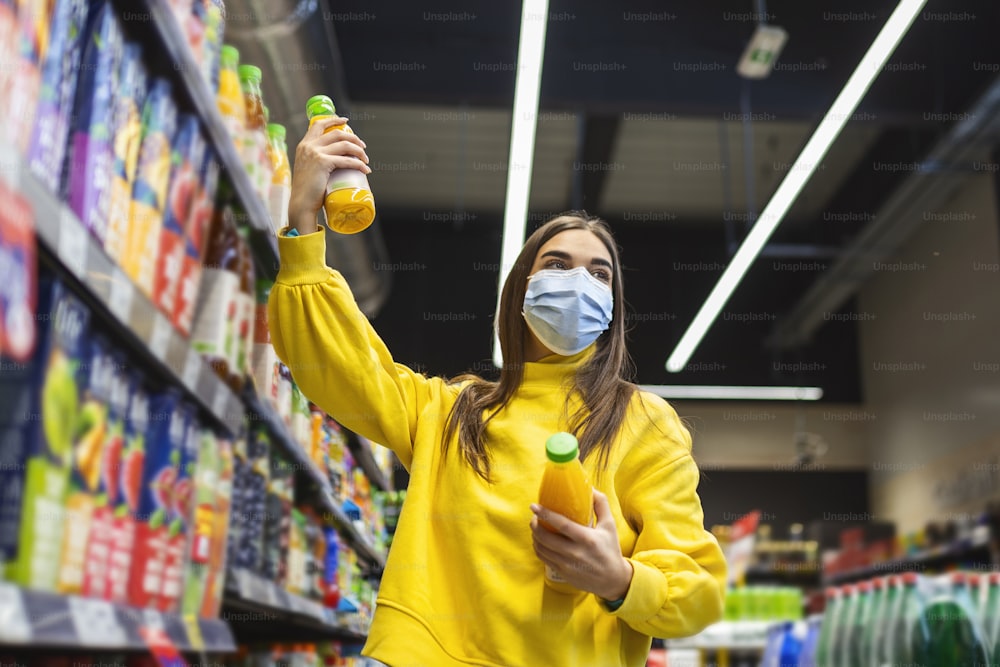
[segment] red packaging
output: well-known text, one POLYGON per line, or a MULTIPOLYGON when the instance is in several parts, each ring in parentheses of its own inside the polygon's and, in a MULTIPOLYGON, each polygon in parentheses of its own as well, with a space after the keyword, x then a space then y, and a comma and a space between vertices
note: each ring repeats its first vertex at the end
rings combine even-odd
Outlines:
POLYGON ((205 147, 200 173, 201 188, 191 207, 184 231, 184 251, 181 261, 180 275, 173 304, 172 319, 175 326, 185 336, 190 334, 195 315, 201 279, 203 258, 206 250, 208 232, 214 213, 219 170, 219 166, 212 151, 205 147))
POLYGON ((29 203, 0 180, 0 201, 4 202, 0 210, 0 286, 0 352, 4 357, 20 363, 26 363, 34 350, 36 335, 35 316, 37 302, 36 265, 36 244, 33 212, 29 203))
POLYGON ((178 473, 187 417, 181 407, 180 396, 173 391, 152 398, 150 405, 148 428, 146 432, 142 477, 137 510, 134 515, 136 521, 135 546, 131 564, 128 587, 129 604, 138 607, 157 607, 162 588, 169 526, 168 521, 173 505, 173 496, 177 488, 178 473))
POLYGON ((139 376, 132 376, 128 415, 125 424, 125 448, 122 456, 119 501, 114 510, 111 545, 106 587, 106 599, 120 603, 128 603, 128 586, 135 543, 145 452, 144 440, 149 427, 150 407, 150 397, 139 376))
POLYGON ((168 513, 169 524, 165 549, 162 586, 157 605, 160 610, 169 613, 179 613, 183 593, 184 575, 187 559, 190 520, 193 515, 192 499, 193 485, 193 477, 198 457, 199 426, 194 411, 190 406, 182 406, 185 421, 183 438, 181 444, 177 480, 171 498, 171 507, 168 513))

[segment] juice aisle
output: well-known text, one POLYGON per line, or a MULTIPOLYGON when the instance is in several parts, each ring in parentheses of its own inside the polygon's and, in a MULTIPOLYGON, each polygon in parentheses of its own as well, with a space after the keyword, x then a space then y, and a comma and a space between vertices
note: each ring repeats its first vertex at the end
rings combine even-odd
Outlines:
POLYGON ((403 493, 392 490, 389 451, 350 432, 307 401, 270 345, 265 303, 277 266, 275 231, 286 223, 290 175, 284 127, 267 123, 259 70, 224 43, 225 26, 219 2, 185 1, 27 0, 0 3, 0 156, 0 267, 0 561, 0 660, 6 665, 212 663, 222 665, 363 665, 359 656, 403 493))

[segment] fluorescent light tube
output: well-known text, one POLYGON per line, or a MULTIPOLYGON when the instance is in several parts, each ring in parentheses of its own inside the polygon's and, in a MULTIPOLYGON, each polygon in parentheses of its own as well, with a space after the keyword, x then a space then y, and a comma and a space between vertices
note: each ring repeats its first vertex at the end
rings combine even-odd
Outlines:
POLYGON ((712 400, 726 399, 733 400, 800 400, 815 401, 820 399, 823 394, 822 388, 814 387, 721 386, 669 385, 640 385, 640 389, 653 393, 667 399, 712 400))
POLYGON ((870 47, 772 197, 666 362, 666 369, 670 372, 681 371, 767 241, 783 218, 872 83, 882 69, 886 61, 924 5, 927 0, 901 0, 870 47))
MULTIPOLYGON (((503 285, 524 243, 531 181, 539 95, 548 15, 548 0, 524 0, 522 9, 507 177, 507 184, 496 312, 498 316, 503 285)), ((502 358, 495 318, 494 331, 494 363, 498 368, 502 366, 502 358)))

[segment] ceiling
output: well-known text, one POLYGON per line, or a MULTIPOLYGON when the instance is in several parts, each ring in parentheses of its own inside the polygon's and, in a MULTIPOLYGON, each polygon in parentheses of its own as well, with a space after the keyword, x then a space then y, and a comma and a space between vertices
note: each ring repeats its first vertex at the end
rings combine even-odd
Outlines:
MULTIPOLYGON (((885 0, 770 0, 766 3, 707 0, 675 6, 649 0, 620 3, 551 0, 529 210, 529 231, 553 213, 580 207, 609 221, 621 246, 631 327, 630 348, 640 384, 808 384, 824 387, 826 401, 862 402, 856 324, 831 317, 804 342, 783 348, 767 345, 768 336, 822 275, 840 261, 910 174, 879 165, 920 163, 941 143, 996 80, 1000 53, 995 37, 1000 3, 930 0, 766 247, 682 373, 668 374, 663 365, 743 237, 896 4, 885 0), (733 70, 761 14, 790 35, 773 74, 766 81, 743 81, 733 70)), ((335 30, 347 98, 338 102, 367 144, 374 172, 370 177, 380 214, 375 230, 383 236, 389 259, 373 268, 392 272, 392 293, 373 321, 397 359, 429 374, 491 373, 492 314, 495 306, 520 11, 519 3, 406 3, 383 0, 331 0, 326 13, 335 30)), ((846 312, 854 307, 850 299, 837 307, 846 312)))

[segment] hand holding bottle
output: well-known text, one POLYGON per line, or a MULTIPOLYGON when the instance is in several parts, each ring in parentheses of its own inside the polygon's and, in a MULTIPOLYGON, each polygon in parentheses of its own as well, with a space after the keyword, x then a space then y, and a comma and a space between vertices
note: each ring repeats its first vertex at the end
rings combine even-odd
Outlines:
POLYGON ((593 493, 594 515, 597 523, 593 527, 582 525, 562 515, 537 505, 530 506, 535 516, 531 520, 534 550, 537 556, 548 566, 554 569, 570 584, 577 589, 593 593, 606 600, 616 600, 624 597, 631 583, 633 571, 631 563, 623 557, 619 544, 617 529, 606 495, 595 489, 593 493), (555 532, 542 525, 541 521, 551 527, 555 532))
POLYGON ((366 174, 371 173, 363 141, 354 134, 335 129, 326 130, 347 124, 347 119, 342 117, 329 117, 314 121, 296 148, 289 207, 289 224, 301 234, 316 232, 316 215, 324 205, 329 177, 334 170, 343 168, 359 170, 366 174))

